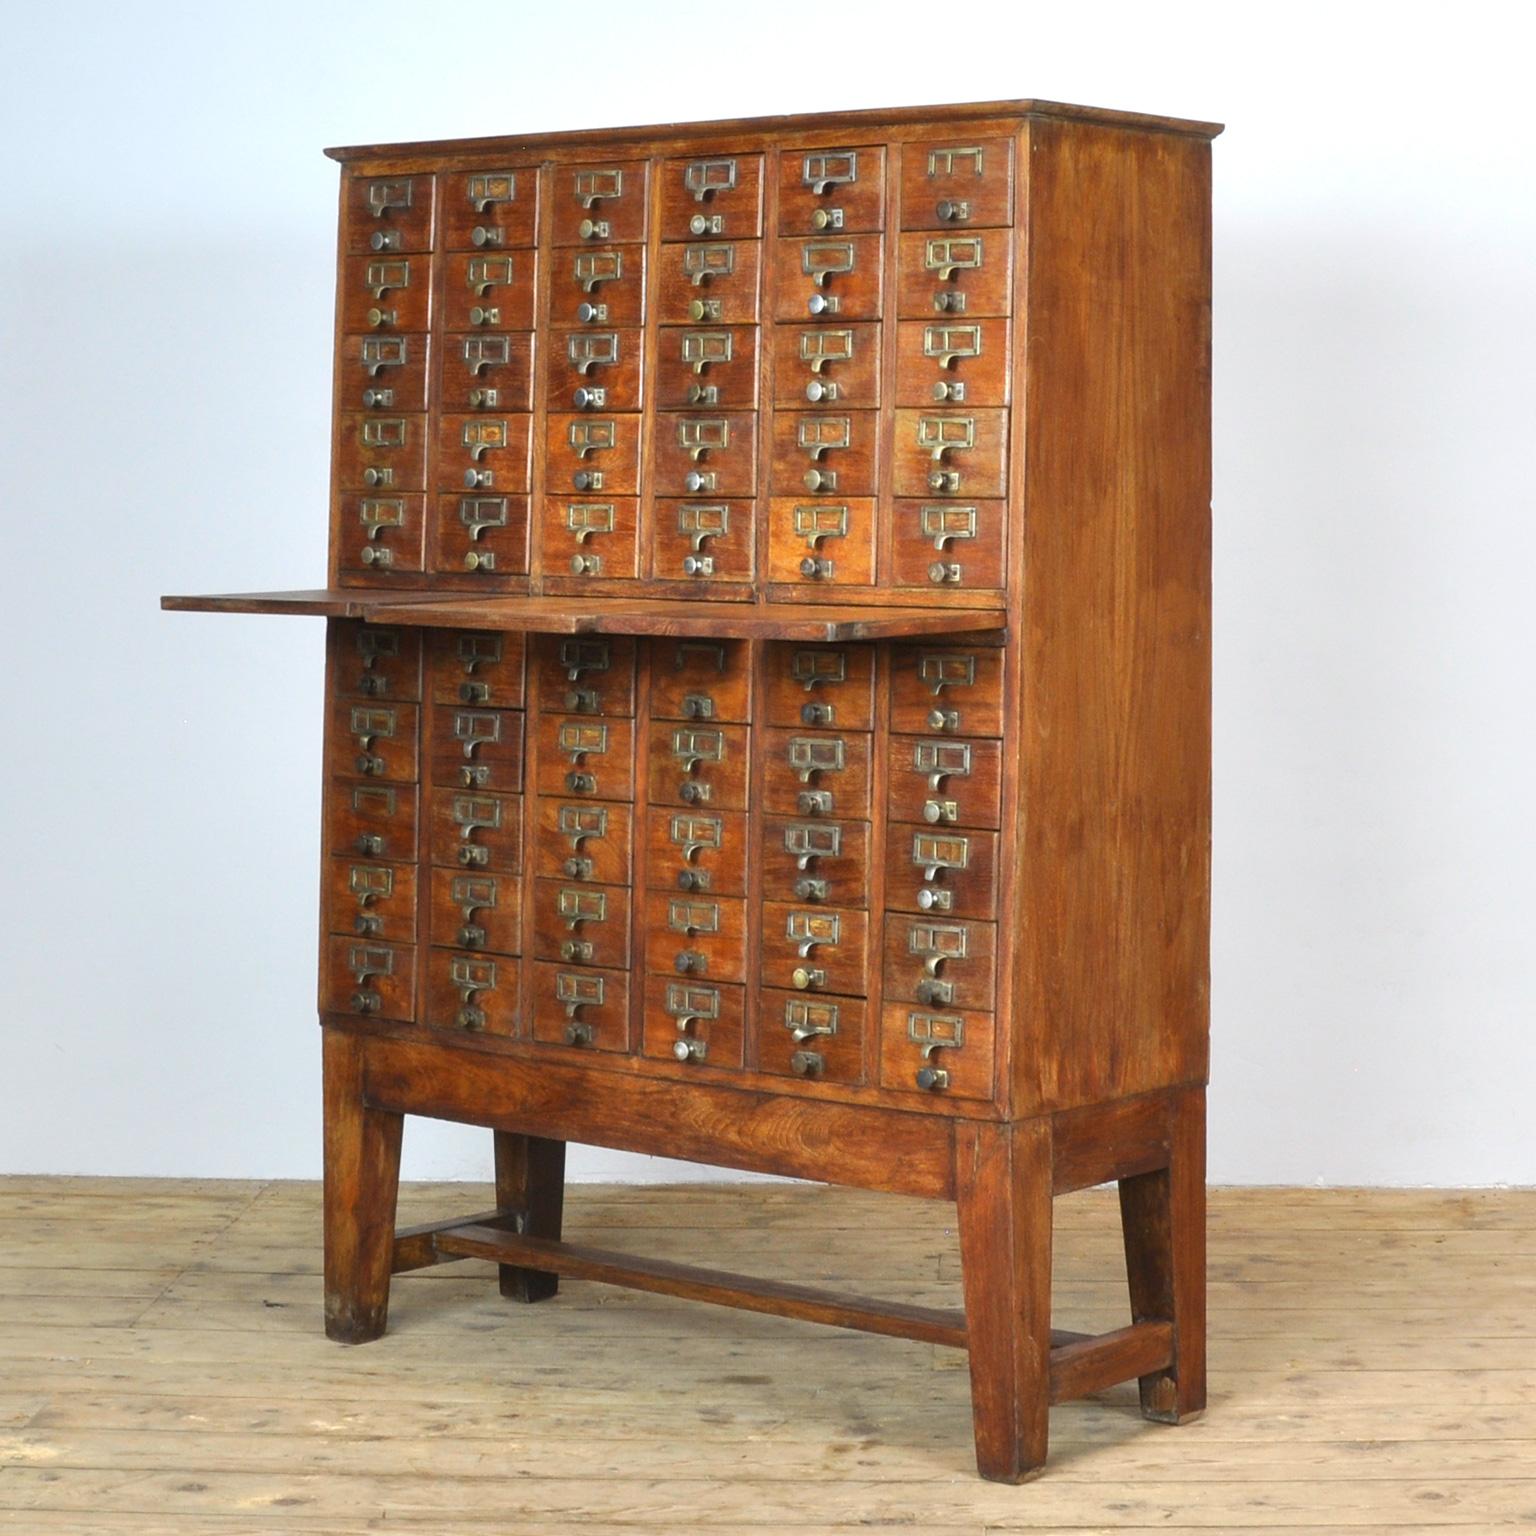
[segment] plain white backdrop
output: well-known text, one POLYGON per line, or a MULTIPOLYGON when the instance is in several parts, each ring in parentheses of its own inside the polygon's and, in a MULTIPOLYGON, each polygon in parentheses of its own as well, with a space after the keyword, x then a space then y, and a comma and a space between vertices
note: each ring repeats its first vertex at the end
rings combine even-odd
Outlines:
MULTIPOLYGON (((11 7, 0 40, 0 126, 8 159, 0 197, 0 854, 0 1171, 311 1177, 319 1171, 318 1033, 314 1021, 322 623, 159 614, 159 592, 304 587, 323 578, 336 174, 323 145, 1025 95, 1226 121, 1215 147, 1216 872, 1211 1177, 1221 1182, 1536 1183, 1536 719, 1536 475, 1536 186, 1526 7, 1513 5, 994 3, 796 7, 591 0, 579 6, 268 3, 11 7)), ((407 1176, 484 1177, 489 1134, 413 1121, 407 1131, 407 1176)), ((576 1176, 677 1177, 677 1166, 589 1151, 575 1157, 576 1176)))

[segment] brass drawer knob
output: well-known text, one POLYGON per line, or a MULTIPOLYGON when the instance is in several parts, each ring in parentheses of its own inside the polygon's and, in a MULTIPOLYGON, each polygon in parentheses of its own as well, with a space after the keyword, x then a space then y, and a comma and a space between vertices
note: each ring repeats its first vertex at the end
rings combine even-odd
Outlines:
POLYGON ((809 968, 803 966, 795 968, 790 979, 795 989, 804 990, 823 987, 826 983, 826 971, 821 968, 809 968))

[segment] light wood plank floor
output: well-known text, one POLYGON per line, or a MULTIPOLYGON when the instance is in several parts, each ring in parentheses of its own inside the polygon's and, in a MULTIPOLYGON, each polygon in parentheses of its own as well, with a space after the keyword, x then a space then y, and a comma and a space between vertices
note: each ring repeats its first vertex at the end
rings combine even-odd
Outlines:
MULTIPOLYGON (((350 1350, 321 1335, 319 1193, 313 1184, 0 1178, 0 1530, 45 1533, 463 1532, 603 1536, 715 1532, 804 1536, 886 1524, 925 1533, 1248 1530, 1326 1532, 1536 1529, 1536 1192, 1214 1191, 1211 1222, 1211 1407, 1203 1421, 1176 1429, 1141 1422, 1130 1386, 1052 1413, 1052 1464, 1042 1480, 1011 1489, 974 1478, 964 1358, 956 1352, 564 1281, 559 1300, 528 1308, 499 1299, 491 1266, 471 1261, 396 1279, 389 1336, 350 1350)), ((759 1185, 651 1188, 576 1186, 568 1199, 568 1235, 598 1244, 938 1305, 960 1305, 955 1237, 948 1207, 886 1196, 759 1185)), ((1113 1199, 1098 1191, 1058 1202, 1056 1323, 1080 1329, 1119 1325, 1126 1309, 1113 1199)), ((468 1213, 493 1203, 482 1187, 416 1185, 402 1194, 402 1223, 468 1213)))

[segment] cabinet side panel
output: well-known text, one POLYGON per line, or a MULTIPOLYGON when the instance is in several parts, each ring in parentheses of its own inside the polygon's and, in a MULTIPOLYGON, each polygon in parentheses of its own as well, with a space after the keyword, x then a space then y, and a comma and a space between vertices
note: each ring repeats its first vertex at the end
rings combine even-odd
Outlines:
POLYGON ((1207 1077, 1210 877, 1210 156, 1207 142, 1079 124, 1036 121, 1030 128, 1022 778, 1014 1083, 1017 1110, 1062 1108, 1207 1077))

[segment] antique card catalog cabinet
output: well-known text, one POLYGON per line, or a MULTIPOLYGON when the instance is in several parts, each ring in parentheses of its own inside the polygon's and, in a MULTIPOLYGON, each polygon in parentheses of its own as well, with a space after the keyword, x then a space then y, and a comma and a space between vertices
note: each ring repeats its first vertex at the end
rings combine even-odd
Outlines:
POLYGON ((325 1067, 327 1332, 355 1344, 384 1331, 391 1273, 476 1255, 499 1261, 503 1294, 529 1302, 553 1296, 561 1273, 967 1349, 981 1474, 1016 1482, 1045 1463, 1048 1405, 1137 1377, 1147 1417, 1178 1423, 1204 1406, 1204 1158, 1209 888, 1209 157, 1215 125, 1026 101, 342 150, 329 581, 316 591, 165 599, 170 608, 328 618, 319 1000, 325 1067), (624 1256, 560 1241, 564 1147, 573 1140, 956 1202, 965 1307, 949 1311, 624 1256), (1121 1190, 1130 1310, 1099 1335, 1050 1328, 1052 1197, 1109 1180, 1121 1190), (498 1208, 425 1228, 393 1230, 402 1118, 413 1113, 492 1129, 498 1208))

